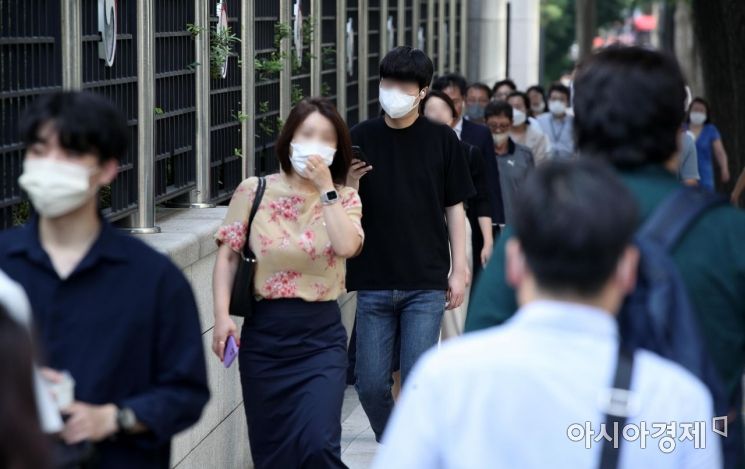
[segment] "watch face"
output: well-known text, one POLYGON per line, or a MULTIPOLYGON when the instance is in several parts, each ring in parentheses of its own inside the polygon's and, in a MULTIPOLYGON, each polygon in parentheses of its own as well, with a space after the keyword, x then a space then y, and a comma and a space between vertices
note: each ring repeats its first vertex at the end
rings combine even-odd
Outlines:
POLYGON ((333 201, 337 199, 338 197, 338 195, 336 191, 331 191, 326 193, 326 196, 329 201, 333 201))

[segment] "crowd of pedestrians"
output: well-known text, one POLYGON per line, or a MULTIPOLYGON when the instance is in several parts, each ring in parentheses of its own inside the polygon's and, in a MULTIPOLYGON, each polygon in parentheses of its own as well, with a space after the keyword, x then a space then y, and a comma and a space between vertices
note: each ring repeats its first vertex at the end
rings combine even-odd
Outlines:
MULTIPOLYGON (((686 84, 676 62, 662 53, 634 47, 608 47, 577 67, 571 88, 559 83, 521 89, 509 78, 490 86, 453 73, 435 77, 432 60, 421 50, 397 46, 379 62, 381 114, 349 129, 329 99, 307 97, 292 108, 275 143, 279 172, 246 179, 237 187, 215 239, 219 247, 213 275, 214 321, 210 358, 228 365, 237 356, 252 459, 257 468, 341 468, 341 408, 350 378, 379 445, 375 468, 595 468, 745 468, 742 415, 742 379, 745 366, 745 215, 715 193, 718 181, 729 181, 727 155, 705 99, 686 100, 686 84), (354 327, 349 347, 337 299, 346 292, 356 292, 354 327), (236 291, 250 293, 241 330, 235 325, 236 291), (403 390, 397 400, 393 379, 399 375, 403 390)), ((172 437, 197 422, 210 397, 197 307, 188 281, 169 259, 110 225, 98 210, 98 191, 113 181, 127 146, 127 123, 106 99, 83 91, 45 94, 27 108, 19 127, 26 151, 20 183, 36 211, 28 225, 0 233, 0 425, 0 466, 16 469, 77 468, 168 468, 172 437)), ((730 198, 736 203, 745 187, 745 171, 730 198)))

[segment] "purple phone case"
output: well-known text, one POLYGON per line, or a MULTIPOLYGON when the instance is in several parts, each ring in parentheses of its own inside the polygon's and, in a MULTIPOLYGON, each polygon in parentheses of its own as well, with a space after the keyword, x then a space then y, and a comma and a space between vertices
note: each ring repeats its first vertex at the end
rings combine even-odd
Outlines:
POLYGON ((232 364, 238 354, 238 347, 233 336, 229 336, 227 342, 225 349, 224 355, 224 359, 223 361, 225 368, 229 368, 232 364))

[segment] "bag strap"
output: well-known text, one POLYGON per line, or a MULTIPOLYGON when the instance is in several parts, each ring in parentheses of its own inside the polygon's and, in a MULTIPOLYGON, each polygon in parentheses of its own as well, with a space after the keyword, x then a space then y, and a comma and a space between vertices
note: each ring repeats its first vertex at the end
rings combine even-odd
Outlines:
POLYGON ((630 410, 629 404, 631 393, 630 389, 634 359, 633 350, 620 343, 613 387, 610 392, 605 414, 605 431, 614 435, 614 443, 606 440, 603 443, 599 469, 616 469, 618 465, 623 429, 630 410), (614 432, 615 425, 618 429, 614 432))
POLYGON ((660 245, 669 252, 695 220, 710 208, 727 202, 723 197, 698 190, 682 187, 666 198, 654 211, 638 232, 639 236, 652 240, 660 245))
POLYGON ((251 226, 254 218, 258 210, 266 188, 266 179, 260 176, 257 189, 249 215, 246 232, 246 236, 243 248, 243 254, 245 258, 252 257, 252 253, 249 246, 249 235, 251 226))

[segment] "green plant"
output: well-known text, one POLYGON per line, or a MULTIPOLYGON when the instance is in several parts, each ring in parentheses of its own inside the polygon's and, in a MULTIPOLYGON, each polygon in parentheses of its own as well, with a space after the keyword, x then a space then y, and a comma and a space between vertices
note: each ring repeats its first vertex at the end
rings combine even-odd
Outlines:
POLYGON ((30 218, 31 208, 29 201, 24 200, 17 204, 12 206, 12 222, 13 226, 24 225, 28 220, 30 218))
POLYGON ((326 46, 322 49, 321 58, 323 66, 331 67, 335 66, 336 60, 336 48, 326 46))
POLYGON ((186 28, 189 33, 194 37, 196 37, 200 34, 205 30, 205 28, 194 24, 188 23, 187 22, 186 28))
POLYGON ((201 65, 201 63, 197 61, 193 62, 186 66, 187 70, 192 71, 196 70, 197 67, 201 65))
POLYGON ((154 114, 156 115, 160 115, 164 114, 164 110, 160 107, 157 107, 157 105, 154 109, 154 114))
POLYGON ((320 89, 321 96, 329 96, 331 93, 331 88, 329 84, 325 82, 322 82, 321 85, 321 91, 320 89))
POLYGON ((291 105, 294 106, 300 102, 304 97, 304 93, 302 87, 294 83, 293 82, 291 89, 291 105))
POLYGON ((222 68, 224 64, 228 59, 232 53, 234 44, 240 42, 240 39, 232 32, 230 27, 219 29, 216 27, 211 31, 210 46, 210 69, 212 78, 217 79, 222 78, 222 68))
POLYGON ((107 209, 112 207, 112 191, 110 185, 105 185, 107 186, 102 186, 99 192, 99 205, 101 209, 107 209))
POLYGON ((240 111, 236 112, 238 113, 233 113, 232 115, 238 122, 242 123, 246 121, 249 117, 249 115, 240 111))
POLYGON ((284 66, 283 58, 283 54, 273 51, 268 58, 255 58, 254 63, 257 79, 259 82, 268 80, 280 73, 284 66))
POLYGON ((277 49, 280 45, 282 40, 291 37, 292 33, 292 29, 290 25, 285 23, 277 22, 274 27, 274 45, 277 49))
POLYGON ((263 101, 259 103, 258 108, 258 113, 260 114, 264 114, 268 112, 269 110, 269 102, 267 101, 263 101))
POLYGON ((234 156, 240 157, 243 158, 243 155, 241 149, 237 148, 234 148, 233 151, 234 156))

